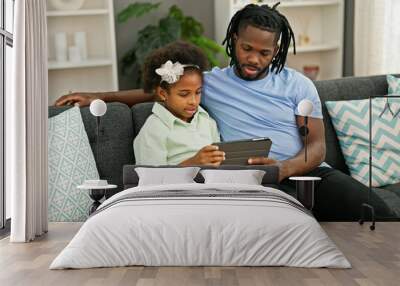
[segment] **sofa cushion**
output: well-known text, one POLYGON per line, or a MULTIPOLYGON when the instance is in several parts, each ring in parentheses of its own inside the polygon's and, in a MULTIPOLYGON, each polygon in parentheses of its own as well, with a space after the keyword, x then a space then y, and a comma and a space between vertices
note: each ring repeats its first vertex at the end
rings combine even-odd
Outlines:
MULTIPOLYGON (((335 101, 329 101, 325 102, 327 108, 339 139, 341 148, 352 177, 368 186, 369 184, 369 99, 363 100, 335 101)), ((372 186, 382 186, 395 183, 400 182, 400 119, 387 112, 380 117, 380 115, 385 106, 386 100, 382 98, 377 98, 372 101, 373 109, 372 143, 373 144, 372 155, 372 186)), ((393 101, 392 106, 396 110, 400 108, 400 104, 393 101)))
POLYGON ((398 184, 393 184, 385 186, 383 186, 379 188, 373 188, 373 192, 384 201, 387 206, 391 211, 392 211, 393 215, 387 218, 395 217, 400 218, 400 183, 396 183, 398 184))
POLYGON ((88 195, 87 191, 78 190, 76 187, 88 179, 99 179, 93 154, 83 124, 79 108, 75 107, 49 119, 48 130, 48 158, 49 170, 48 187, 49 191, 48 216, 50 221, 73 221, 71 222, 84 221, 88 216, 89 207, 92 202, 88 195))
POLYGON ((132 113, 133 121, 134 137, 136 137, 147 119, 152 113, 152 109, 154 104, 154 102, 145 102, 147 103, 142 103, 134 105, 131 109, 132 113))
MULTIPOLYGON (((125 104, 114 102, 116 103, 107 103, 107 111, 105 115, 101 117, 100 127, 99 150, 100 155, 96 163, 101 179, 106 179, 111 184, 115 184, 118 186, 116 189, 108 190, 106 196, 108 197, 122 190, 123 189, 122 178, 122 174, 123 164, 134 164, 133 147, 133 125, 131 109, 125 104)), ((96 150, 96 119, 90 112, 89 107, 82 107, 80 110, 87 135, 93 152, 96 150)), ((71 107, 59 107, 49 106, 49 116, 50 118, 64 111, 71 107)))
MULTIPOLYGON (((145 102, 147 103, 142 103, 134 105, 131 109, 133 121, 133 130, 134 138, 137 136, 140 130, 149 116, 152 114, 152 110, 154 103, 155 102, 145 102)), ((136 162, 136 160, 134 157, 134 162, 136 162)), ((132 149, 133 147, 133 141, 132 143, 132 149)))
POLYGON ((400 93, 400 78, 398 78, 392 75, 387 75, 388 89, 388 94, 395 94, 399 95, 400 93))
POLYGON ((345 163, 334 128, 330 119, 328 112, 324 103, 326 101, 342 100, 361 99, 367 99, 371 94, 380 95, 387 94, 388 87, 385 75, 381 75, 379 76, 357 77, 349 77, 331 80, 323 80, 314 82, 319 94, 321 101, 324 120, 326 144, 326 157, 325 161, 331 166, 345 173, 349 174, 349 170, 345 163))

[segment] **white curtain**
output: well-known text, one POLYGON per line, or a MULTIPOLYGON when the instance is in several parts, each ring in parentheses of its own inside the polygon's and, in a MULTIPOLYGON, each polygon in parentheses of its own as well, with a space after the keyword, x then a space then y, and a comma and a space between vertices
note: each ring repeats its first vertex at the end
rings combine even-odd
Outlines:
POLYGON ((28 242, 47 231, 48 226, 47 217, 47 127, 48 102, 47 81, 47 39, 46 16, 46 0, 15 0, 14 44, 13 53, 14 59, 13 92, 5 101, 6 109, 6 188, 11 189, 11 231, 10 242, 28 242))
POLYGON ((362 76, 379 74, 400 73, 400 19, 399 15, 400 9, 400 0, 356 0, 355 5, 354 49, 354 70, 355 76, 362 76))

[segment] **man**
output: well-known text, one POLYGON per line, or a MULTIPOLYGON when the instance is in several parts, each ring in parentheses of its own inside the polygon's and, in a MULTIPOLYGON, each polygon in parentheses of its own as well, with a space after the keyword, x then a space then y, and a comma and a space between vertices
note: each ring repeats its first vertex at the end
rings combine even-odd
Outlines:
MULTIPOLYGON (((361 204, 367 201, 368 189, 362 184, 343 173, 331 168, 323 163, 325 156, 325 139, 320 100, 317 92, 312 82, 301 74, 285 66, 287 54, 292 40, 294 46, 294 35, 286 18, 276 10, 276 5, 272 7, 250 4, 235 14, 229 24, 225 40, 227 53, 232 58, 230 67, 223 69, 216 68, 205 74, 202 103, 217 122, 223 140, 234 140, 259 137, 270 137, 273 143, 270 158, 249 158, 249 164, 279 165, 281 188, 288 192, 295 192, 294 183, 287 178, 296 175, 318 176, 323 179, 316 185, 314 215, 321 220, 355 220, 359 218, 361 204), (315 105, 308 123, 308 161, 304 160, 304 143, 298 129, 304 124, 304 117, 299 116, 297 106, 302 99, 308 99, 315 105)), ((119 101, 132 105, 136 103, 153 100, 153 96, 138 90, 113 93, 97 94, 75 94, 61 97, 55 105, 78 102, 81 106, 89 104, 92 99, 101 98, 106 101, 119 101)), ((378 208, 377 212, 388 212, 387 208, 379 198, 374 195, 373 200, 378 208)))

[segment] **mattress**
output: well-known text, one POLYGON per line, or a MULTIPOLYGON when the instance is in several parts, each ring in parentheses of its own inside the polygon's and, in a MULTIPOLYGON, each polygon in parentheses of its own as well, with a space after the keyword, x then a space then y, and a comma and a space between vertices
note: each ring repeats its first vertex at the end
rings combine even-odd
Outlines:
POLYGON ((226 184, 187 184, 140 186, 125 190, 106 200, 98 209, 82 226, 75 236, 50 265, 50 269, 112 267, 137 265, 152 266, 277 266, 351 268, 350 264, 343 254, 330 239, 309 211, 294 198, 277 189, 254 185, 226 184))

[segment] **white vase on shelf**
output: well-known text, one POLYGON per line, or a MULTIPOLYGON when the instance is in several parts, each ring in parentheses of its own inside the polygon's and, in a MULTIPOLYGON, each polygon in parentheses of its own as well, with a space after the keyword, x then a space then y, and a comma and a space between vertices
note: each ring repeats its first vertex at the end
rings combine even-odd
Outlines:
POLYGON ((55 10, 76 10, 80 9, 83 5, 85 1, 86 0, 48 0, 48 3, 50 3, 50 6, 55 10))
POLYGON ((67 47, 67 34, 64 32, 58 32, 56 33, 55 34, 55 43, 54 41, 55 47, 55 51, 56 61, 59 62, 66 62, 67 60, 67 52, 68 54, 67 47))
POLYGON ((80 31, 74 33, 74 37, 75 45, 79 48, 82 61, 83 60, 87 60, 87 45, 86 36, 86 32, 80 31))
POLYGON ((82 61, 82 59, 79 47, 75 46, 71 46, 68 48, 69 54, 68 52, 69 57, 69 61, 74 63, 78 63, 82 61))

